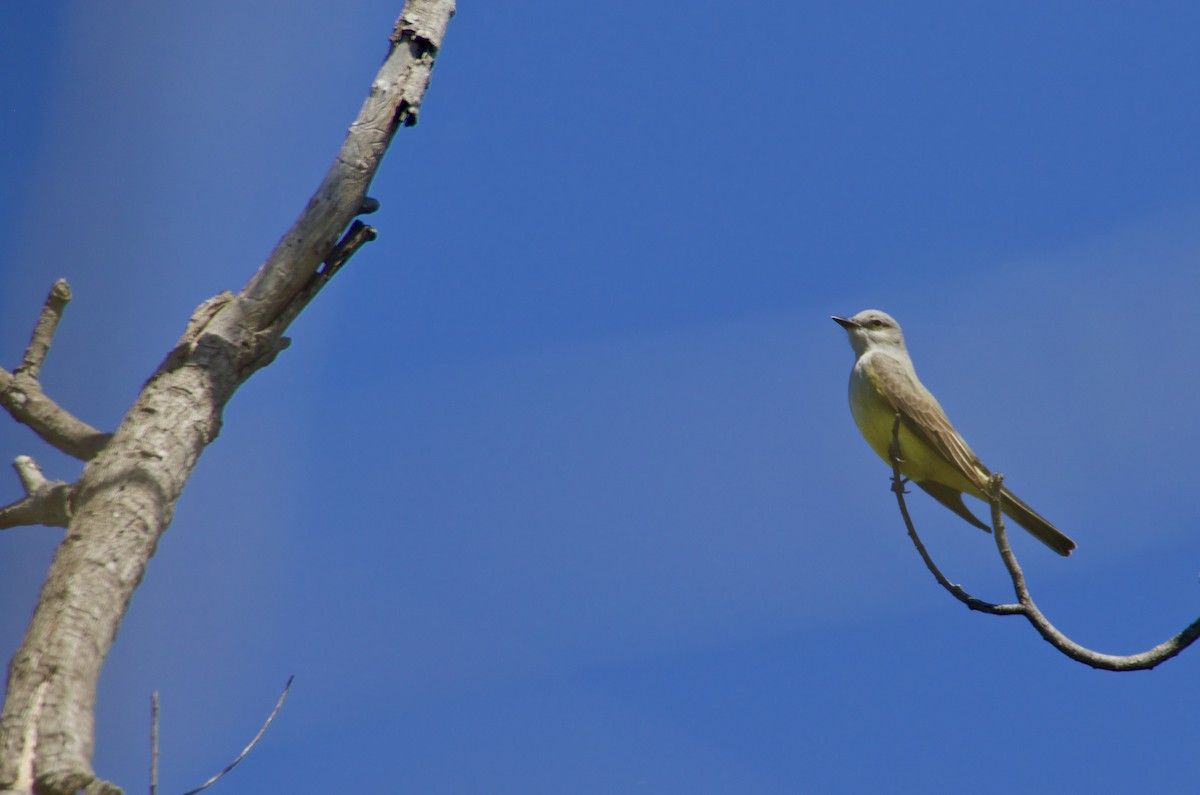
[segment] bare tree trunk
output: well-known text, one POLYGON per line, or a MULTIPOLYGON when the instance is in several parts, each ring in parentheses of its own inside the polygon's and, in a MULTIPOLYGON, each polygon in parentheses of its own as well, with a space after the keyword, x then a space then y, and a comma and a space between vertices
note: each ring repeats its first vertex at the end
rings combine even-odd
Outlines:
POLYGON ((195 310, 181 339, 147 383, 110 440, 78 421, 41 394, 36 375, 54 328, 40 322, 24 364, 11 374, 0 371, 0 403, 53 446, 89 461, 79 481, 71 485, 49 483, 33 468, 22 473, 27 498, 0 510, 0 526, 32 523, 23 519, 35 515, 39 524, 67 524, 67 534, 56 552, 27 633, 11 662, 0 727, 0 793, 119 792, 92 772, 95 691, 100 671, 131 597, 172 516, 174 504, 203 451, 219 434, 223 408, 239 386, 287 345, 284 330, 351 254, 375 235, 354 217, 371 208, 365 193, 397 128, 414 124, 448 22, 454 11, 454 0, 409 0, 393 31, 388 55, 329 173, 297 221, 240 293, 218 295, 195 310))

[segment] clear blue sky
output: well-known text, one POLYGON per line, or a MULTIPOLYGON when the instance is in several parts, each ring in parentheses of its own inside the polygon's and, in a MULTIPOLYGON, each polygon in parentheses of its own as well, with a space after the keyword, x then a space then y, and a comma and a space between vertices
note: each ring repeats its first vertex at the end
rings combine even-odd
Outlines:
MULTIPOLYGON (((1197 294, 1200 290, 1200 8, 1191 2, 639 3, 464 3, 450 29, 418 127, 401 132, 374 187, 380 235, 293 326, 294 346, 235 395, 221 438, 205 454, 128 614, 100 683, 96 770, 131 791, 145 791, 149 692, 162 694, 162 791, 188 790, 225 764, 255 732, 289 673, 298 679, 279 721, 219 792, 599 793, 1016 792, 1181 790, 1200 776, 1200 720, 1192 703, 1200 648, 1149 674, 1098 673, 1059 656, 1019 619, 972 615, 937 588, 905 538, 882 464, 859 438, 845 404, 851 349, 830 316, 881 307, 903 323, 920 372, 979 455, 1020 495, 1079 542, 1065 561, 1022 534, 1013 538, 1041 605, 1078 642, 1122 654, 1158 643, 1200 614, 1200 508, 1196 503, 1197 294)), ((300 210, 328 166, 381 58, 399 3, 376 0, 183 4, 142 1, 14 6, 0 31, 0 362, 15 366, 49 284, 65 275, 76 293, 44 373, 48 391, 91 423, 111 430, 203 299, 243 284, 300 210)), ((1006 580, 990 540, 918 492, 909 504, 947 575, 985 599, 1007 600, 1006 580)), ((60 531, 25 528, 0 535, 0 642, 6 660, 19 640, 60 531)), ((80 469, 10 422, 0 422, 0 458, 33 453, 51 476, 73 480, 80 469)), ((18 497, 17 478, 0 472, 0 501, 18 497)))

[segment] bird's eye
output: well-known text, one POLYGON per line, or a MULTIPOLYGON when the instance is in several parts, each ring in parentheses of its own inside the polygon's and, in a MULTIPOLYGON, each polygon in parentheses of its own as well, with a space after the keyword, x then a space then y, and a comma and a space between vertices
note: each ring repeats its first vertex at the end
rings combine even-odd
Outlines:
POLYGON ((877 328, 884 326, 882 319, 875 318, 870 321, 870 326, 877 328))

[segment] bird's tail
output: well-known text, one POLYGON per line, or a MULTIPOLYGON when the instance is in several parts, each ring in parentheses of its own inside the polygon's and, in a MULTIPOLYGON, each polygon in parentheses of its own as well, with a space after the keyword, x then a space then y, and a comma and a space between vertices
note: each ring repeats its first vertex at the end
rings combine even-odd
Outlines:
POLYGON ((1040 541, 1062 556, 1069 556, 1076 547, 1075 542, 1060 531, 1006 488, 1002 492, 1002 511, 1040 541))

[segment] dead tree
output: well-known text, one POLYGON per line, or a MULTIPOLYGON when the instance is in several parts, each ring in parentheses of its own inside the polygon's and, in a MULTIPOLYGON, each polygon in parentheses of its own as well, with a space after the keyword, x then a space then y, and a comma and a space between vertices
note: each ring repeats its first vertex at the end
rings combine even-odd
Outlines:
POLYGON ((238 293, 222 293, 202 303, 191 316, 182 335, 144 387, 114 433, 103 433, 70 414, 42 391, 38 377, 60 317, 71 296, 65 280, 53 285, 21 364, 10 373, 0 369, 0 402, 14 419, 29 426, 44 442, 87 463, 80 478, 74 483, 47 480, 31 457, 20 456, 15 463, 26 497, 0 509, 0 529, 28 524, 66 527, 23 641, 11 660, 0 726, 0 794, 117 793, 119 788, 97 778, 92 769, 95 692, 100 671, 131 598, 173 514, 174 504, 203 451, 219 434, 224 407, 239 387, 288 345, 285 330, 353 254, 376 234, 356 217, 378 206, 365 194, 397 129, 415 123, 455 0, 408 0, 391 34, 388 52, 329 172, 302 213, 258 271, 238 293))

